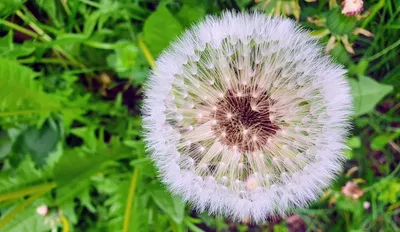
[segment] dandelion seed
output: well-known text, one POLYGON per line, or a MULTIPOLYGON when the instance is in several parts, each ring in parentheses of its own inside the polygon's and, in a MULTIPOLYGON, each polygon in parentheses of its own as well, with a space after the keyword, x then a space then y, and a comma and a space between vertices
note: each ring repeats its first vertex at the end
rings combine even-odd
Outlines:
POLYGON ((148 149, 159 170, 163 180, 172 192, 181 195, 200 211, 207 210, 213 214, 221 214, 236 220, 248 219, 254 222, 261 222, 273 216, 285 216, 295 208, 304 207, 310 202, 316 199, 335 177, 344 158, 343 151, 349 125, 348 118, 351 112, 351 98, 349 86, 344 77, 345 71, 341 66, 333 64, 330 59, 322 54, 319 44, 291 20, 272 18, 256 13, 236 13, 226 12, 220 17, 210 17, 186 32, 157 59, 157 67, 150 76, 146 92, 144 107, 144 124, 148 149), (193 107, 186 107, 188 102, 193 103, 193 107))

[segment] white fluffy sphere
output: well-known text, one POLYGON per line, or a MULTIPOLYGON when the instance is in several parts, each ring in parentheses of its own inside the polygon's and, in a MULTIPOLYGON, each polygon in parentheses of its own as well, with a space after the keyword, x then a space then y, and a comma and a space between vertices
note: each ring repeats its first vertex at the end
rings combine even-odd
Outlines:
POLYGON ((147 84, 144 105, 144 124, 146 139, 151 156, 158 168, 162 179, 173 193, 178 194, 200 211, 207 210, 211 213, 226 216, 236 220, 248 218, 255 222, 261 222, 274 215, 284 216, 294 208, 304 207, 319 196, 335 177, 341 166, 349 124, 348 118, 351 113, 351 98, 349 86, 344 76, 346 71, 321 53, 321 46, 291 20, 267 17, 257 13, 238 13, 226 12, 220 17, 209 17, 180 36, 158 59, 147 84))

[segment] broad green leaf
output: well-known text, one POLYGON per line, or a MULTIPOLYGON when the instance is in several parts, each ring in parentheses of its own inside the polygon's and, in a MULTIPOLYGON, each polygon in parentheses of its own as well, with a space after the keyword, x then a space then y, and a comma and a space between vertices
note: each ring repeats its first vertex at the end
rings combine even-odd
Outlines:
POLYGON ((184 215, 185 208, 185 204, 183 203, 181 199, 178 198, 173 196, 163 188, 161 186, 157 186, 154 188, 152 188, 150 193, 154 201, 159 207, 161 209, 166 213, 178 224, 182 223, 184 215))
POLYGON ((55 150, 57 144, 62 136, 59 128, 55 122, 50 119, 43 124, 41 128, 31 127, 26 130, 19 135, 13 147, 13 151, 20 156, 25 155, 30 155, 35 163, 41 166, 45 164, 48 156, 51 152, 55 150))
POLYGON ((358 116, 372 111, 374 110, 376 105, 388 94, 393 91, 393 87, 389 85, 381 84, 377 82, 371 78, 366 76, 360 76, 358 81, 351 79, 350 81, 350 85, 352 89, 352 93, 354 101, 354 116, 358 116))
POLYGON ((165 6, 159 6, 155 12, 151 14, 145 22, 143 30, 144 36, 144 40, 146 44, 149 48, 154 57, 157 57, 161 52, 164 49, 168 46, 173 39, 183 31, 182 25, 178 22, 165 6))
POLYGON ((396 132, 396 133, 389 134, 385 134, 379 135, 372 140, 370 145, 373 150, 382 150, 389 142, 394 140, 400 136, 400 132, 396 132))
POLYGON ((206 12, 204 11, 206 10, 200 7, 195 7, 190 5, 184 4, 180 10, 177 15, 177 17, 182 25, 185 27, 188 27, 192 25, 196 22, 204 17, 206 12))
POLYGON ((38 124, 38 119, 43 120, 48 117, 50 113, 60 109, 60 103, 54 98, 43 92, 41 84, 34 79, 39 74, 34 72, 30 68, 21 65, 14 61, 1 58, 0 59, 0 122, 4 125, 12 124, 10 125, 18 124, 18 122, 33 123, 38 124), (41 119, 37 117, 41 115, 41 119))

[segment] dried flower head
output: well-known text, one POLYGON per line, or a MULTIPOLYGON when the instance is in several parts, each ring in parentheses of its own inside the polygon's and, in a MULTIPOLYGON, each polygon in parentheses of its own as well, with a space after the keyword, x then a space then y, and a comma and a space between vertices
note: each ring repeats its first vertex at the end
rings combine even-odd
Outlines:
POLYGON ((350 181, 348 181, 342 188, 342 193, 346 196, 350 197, 354 199, 357 199, 364 195, 364 191, 361 189, 360 189, 357 183, 350 181))
POLYGON ((182 196, 200 211, 207 210, 212 213, 224 215, 240 221, 248 217, 254 222, 260 222, 274 215, 285 216, 293 207, 303 207, 316 198, 340 170, 351 105, 351 99, 349 87, 344 77, 345 70, 331 62, 329 58, 323 55, 318 43, 289 19, 266 18, 263 14, 226 12, 220 17, 209 17, 203 22, 187 31, 157 59, 157 68, 152 72, 147 88, 144 106, 144 124, 148 146, 152 157, 159 169, 162 179, 169 187, 172 192, 182 196))
POLYGON ((363 0, 344 0, 342 3, 342 13, 346 15, 351 16, 358 14, 360 14, 363 10, 363 0))

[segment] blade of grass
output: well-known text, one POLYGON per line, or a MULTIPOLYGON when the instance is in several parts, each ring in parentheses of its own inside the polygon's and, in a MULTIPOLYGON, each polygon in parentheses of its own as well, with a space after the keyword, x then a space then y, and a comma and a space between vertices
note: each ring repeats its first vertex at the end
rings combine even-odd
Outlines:
POLYGON ((400 39, 391 45, 382 50, 381 52, 377 53, 374 55, 366 59, 369 61, 372 61, 384 55, 390 51, 391 50, 395 48, 400 45, 400 39))
POLYGON ((10 28, 20 32, 29 36, 36 39, 37 38, 39 37, 36 33, 32 31, 18 25, 8 21, 1 19, 0 20, 0 25, 2 24, 10 28))

